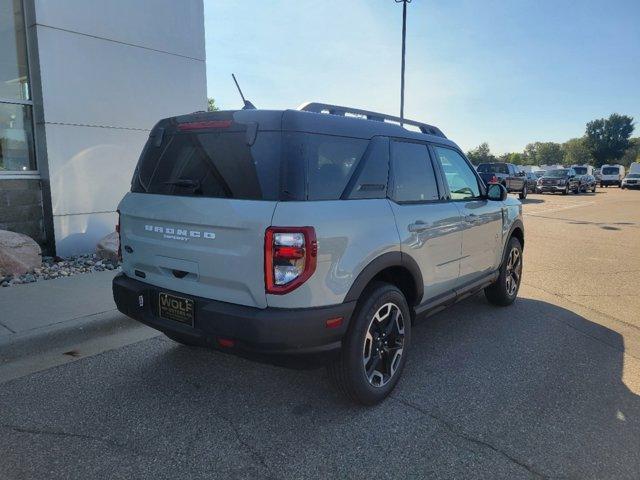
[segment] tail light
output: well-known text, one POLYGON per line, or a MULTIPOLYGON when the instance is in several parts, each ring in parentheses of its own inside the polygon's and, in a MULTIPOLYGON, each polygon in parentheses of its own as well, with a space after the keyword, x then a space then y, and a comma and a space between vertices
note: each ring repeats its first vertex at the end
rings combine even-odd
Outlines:
POLYGON ((313 227, 269 227, 265 234, 265 289, 268 294, 284 294, 292 291, 304 283, 315 272, 317 257, 317 240, 313 227))
POLYGON ((121 234, 120 215, 120 211, 118 210, 117 212, 118 218, 116 226, 116 231, 118 235, 118 242, 117 257, 119 261, 122 261, 122 247, 121 234))

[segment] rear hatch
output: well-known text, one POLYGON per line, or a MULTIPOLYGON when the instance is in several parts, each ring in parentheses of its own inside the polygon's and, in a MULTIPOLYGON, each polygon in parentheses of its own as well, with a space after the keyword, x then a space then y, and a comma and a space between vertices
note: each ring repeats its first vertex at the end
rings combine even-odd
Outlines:
POLYGON ((119 205, 124 273, 160 288, 205 298, 261 308, 266 307, 264 280, 264 245, 265 231, 270 225, 279 193, 281 146, 281 112, 255 111, 241 111, 191 115, 163 120, 152 131, 135 171, 131 190, 119 205))

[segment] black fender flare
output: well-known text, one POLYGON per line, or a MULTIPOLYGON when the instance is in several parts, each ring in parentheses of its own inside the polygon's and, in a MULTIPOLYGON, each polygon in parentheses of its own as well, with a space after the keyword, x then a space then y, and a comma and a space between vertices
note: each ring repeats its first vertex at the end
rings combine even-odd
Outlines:
POLYGON ((415 286, 415 305, 419 304, 422 299, 424 291, 424 283, 420 268, 417 263, 411 256, 399 251, 394 251, 383 254, 371 261, 358 275, 347 293, 344 302, 357 301, 366 287, 373 278, 385 269, 392 267, 402 267, 408 270, 413 278, 415 286))
POLYGON ((508 241, 514 233, 515 229, 519 229, 522 233, 521 245, 524 250, 524 227, 523 223, 521 219, 517 218, 513 222, 509 230, 508 235, 505 236, 505 246, 508 241))

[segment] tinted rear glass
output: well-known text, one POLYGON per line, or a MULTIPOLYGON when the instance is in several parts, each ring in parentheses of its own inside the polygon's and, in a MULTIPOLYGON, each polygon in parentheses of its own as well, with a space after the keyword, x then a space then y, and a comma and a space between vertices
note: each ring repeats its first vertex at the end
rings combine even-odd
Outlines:
POLYGON ((619 173, 619 168, 615 167, 608 167, 602 169, 602 174, 605 175, 618 175, 619 173))
POLYGON ((197 196, 224 198, 277 200, 278 196, 278 176, 280 157, 280 133, 264 132, 259 135, 253 146, 248 146, 245 132, 204 132, 202 133, 176 133, 172 135, 165 135, 161 142, 151 138, 143 151, 132 186, 132 191, 168 195, 197 196))
POLYGON ((284 198, 294 200, 332 200, 340 198, 359 161, 366 150, 369 140, 318 134, 295 132, 283 132, 284 154, 286 161, 283 166, 284 170, 284 198))
POLYGON ((132 183, 132 192, 155 194, 260 200, 334 200, 340 198, 368 145, 370 140, 295 132, 263 131, 258 132, 252 145, 248 144, 246 131, 211 131, 164 133, 160 131, 153 131, 139 161, 132 183))
POLYGON ((574 167, 574 171, 579 175, 586 175, 588 170, 587 167, 574 167))

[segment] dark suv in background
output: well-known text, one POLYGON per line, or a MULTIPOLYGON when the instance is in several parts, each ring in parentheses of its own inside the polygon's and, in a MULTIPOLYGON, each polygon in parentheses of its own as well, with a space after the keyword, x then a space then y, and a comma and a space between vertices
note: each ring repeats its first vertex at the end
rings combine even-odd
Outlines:
POLYGON ((580 179, 573 168, 565 168, 561 169, 556 169, 548 171, 538 180, 537 189, 537 193, 561 193, 565 195, 571 192, 578 194, 581 188, 581 184, 580 179))
POLYGON ((491 183, 498 183, 502 185, 511 193, 518 193, 520 199, 525 199, 529 190, 526 179, 525 172, 519 170, 514 164, 495 162, 493 163, 482 163, 478 165, 477 170, 483 181, 488 185, 491 183))

